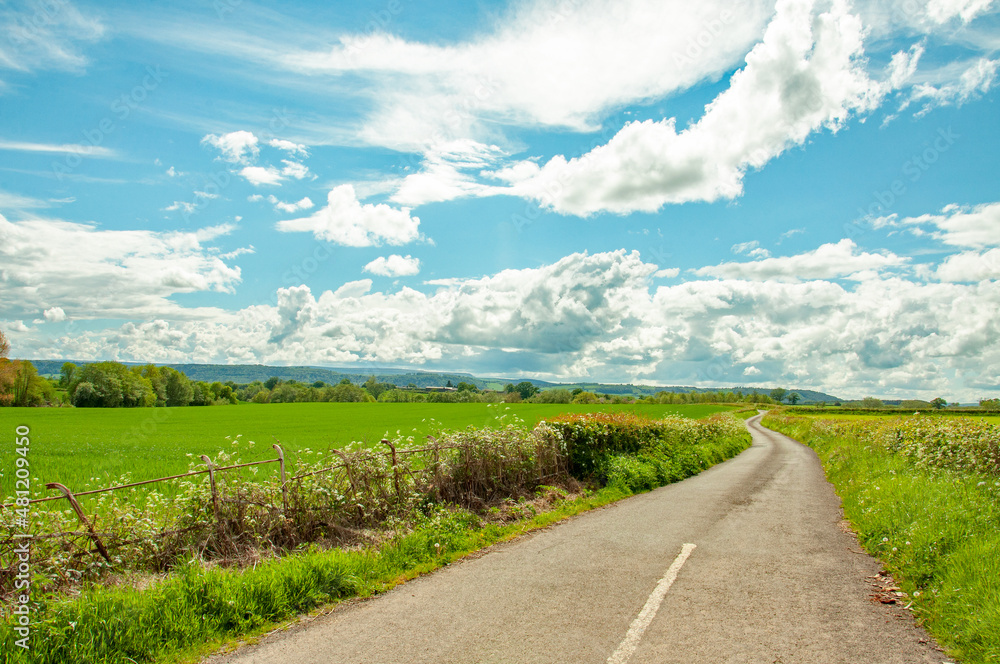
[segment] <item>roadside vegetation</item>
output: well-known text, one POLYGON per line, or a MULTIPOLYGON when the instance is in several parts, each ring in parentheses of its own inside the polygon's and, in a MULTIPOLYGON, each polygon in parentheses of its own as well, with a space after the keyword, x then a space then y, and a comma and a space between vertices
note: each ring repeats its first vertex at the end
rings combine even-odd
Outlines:
MULTIPOLYGON (((61 482, 75 492, 113 485, 126 473, 133 482, 186 472, 191 461, 203 454, 213 457, 222 449, 233 452, 241 440, 240 457, 247 462, 275 457, 270 444, 279 442, 291 462, 310 451, 328 451, 351 442, 378 446, 383 438, 438 436, 445 431, 476 427, 496 427, 505 414, 523 419, 530 426, 565 412, 629 412, 655 419, 677 414, 695 419, 730 410, 732 406, 709 404, 656 405, 644 404, 464 404, 292 403, 288 404, 248 404, 223 408, 179 408, 101 409, 54 408, 10 409, 0 412, 13 425, 29 425, 34 443, 30 456, 33 496, 42 497, 53 493, 43 487, 45 482, 61 482), (247 441, 255 441, 255 447, 247 447, 247 441)), ((0 445, 0 479, 14 470, 14 447, 0 445)), ((273 466, 262 466, 257 474, 274 474, 273 466)))
POLYGON ((766 415, 763 424, 812 446, 819 455, 865 550, 881 559, 905 591, 919 620, 953 656, 968 664, 1000 661, 1000 446, 1000 427, 978 419, 917 416, 891 419, 828 420, 780 415, 766 415))
MULTIPOLYGON (((216 506, 205 480, 188 480, 177 499, 125 493, 92 509, 107 532, 113 562, 94 563, 96 556, 77 556, 51 540, 33 539, 32 650, 17 649, 14 617, 5 614, 0 625, 0 649, 6 662, 152 662, 200 650, 236 636, 258 633, 274 623, 340 598, 369 595, 493 543, 590 508, 694 474, 745 449, 751 441, 740 419, 722 413, 700 421, 674 416, 651 421, 630 413, 570 414, 533 425, 505 419, 495 428, 468 428, 442 436, 431 449, 405 437, 394 439, 393 458, 362 447, 336 455, 350 470, 327 472, 330 461, 320 454, 303 456, 289 472, 300 478, 289 483, 285 508, 279 480, 221 482, 216 506)), ((55 510, 34 516, 39 529, 76 528, 71 515, 55 510)), ((12 574, 0 577, 4 594, 11 593, 12 574)))

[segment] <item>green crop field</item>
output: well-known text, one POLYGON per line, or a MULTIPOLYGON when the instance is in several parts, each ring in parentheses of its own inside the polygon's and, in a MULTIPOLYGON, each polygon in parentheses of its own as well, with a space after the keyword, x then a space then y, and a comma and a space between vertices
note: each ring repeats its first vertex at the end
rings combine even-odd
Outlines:
MULTIPOLYGON (((676 405, 444 404, 338 403, 289 403, 187 408, 102 409, 0 408, 0 422, 7 444, 0 448, 0 495, 11 495, 14 464, 14 428, 23 424, 30 428, 30 467, 35 495, 48 495, 44 482, 61 482, 76 491, 109 485, 128 472, 133 482, 186 472, 202 453, 213 457, 220 451, 235 451, 232 441, 241 436, 238 452, 243 462, 275 458, 271 445, 278 438, 290 462, 294 462, 299 451, 336 449, 356 440, 371 445, 387 435, 416 436, 418 440, 446 429, 495 425, 500 414, 513 414, 531 424, 560 413, 606 410, 626 410, 653 417, 675 414, 698 418, 733 407, 703 404, 676 405)), ((270 464, 261 471, 272 471, 270 464)))

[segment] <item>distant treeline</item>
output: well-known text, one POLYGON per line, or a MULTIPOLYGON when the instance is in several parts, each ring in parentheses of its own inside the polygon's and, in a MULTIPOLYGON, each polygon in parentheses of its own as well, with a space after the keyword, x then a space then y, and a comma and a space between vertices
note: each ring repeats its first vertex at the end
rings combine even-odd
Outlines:
MULTIPOLYGON (((174 368, 154 365, 130 366, 111 361, 77 365, 70 362, 63 363, 58 379, 40 376, 30 361, 6 359, 6 341, 0 334, 0 406, 21 406, 132 407, 229 405, 241 403, 344 402, 422 403, 482 403, 649 404, 744 403, 759 405, 796 403, 798 395, 779 388, 766 393, 742 389, 696 392, 660 391, 654 395, 638 397, 558 387, 543 389, 527 381, 507 385, 501 390, 482 389, 472 382, 459 381, 456 386, 449 380, 445 386, 421 387, 411 382, 402 386, 370 376, 363 382, 355 383, 345 378, 335 385, 319 380, 309 383, 275 377, 246 383, 192 380, 185 373, 174 368)), ((943 398, 930 401, 904 401, 894 407, 888 407, 873 396, 859 401, 829 404, 837 407, 866 409, 875 412, 906 410, 930 410, 951 409, 943 398)), ((983 399, 979 409, 1000 412, 1000 399, 983 399)), ((828 405, 821 402, 809 409, 823 411, 828 405)))
POLYGON ((0 380, 0 404, 21 406, 70 405, 78 407, 131 407, 232 405, 239 403, 341 402, 432 403, 489 403, 508 402, 597 404, 606 403, 684 404, 689 403, 774 403, 769 396, 756 392, 728 391, 689 393, 662 392, 639 399, 621 394, 606 394, 577 389, 553 388, 544 390, 527 381, 507 385, 501 390, 482 389, 473 383, 461 381, 455 386, 449 380, 445 386, 419 387, 411 382, 404 386, 378 380, 374 375, 358 385, 345 378, 333 385, 320 381, 306 383, 276 377, 244 384, 217 381, 211 382, 193 380, 177 369, 150 364, 130 367, 114 361, 97 362, 79 366, 68 361, 62 365, 58 380, 39 376, 30 361, 4 361, 0 366, 0 378, 10 375, 10 380, 0 380))

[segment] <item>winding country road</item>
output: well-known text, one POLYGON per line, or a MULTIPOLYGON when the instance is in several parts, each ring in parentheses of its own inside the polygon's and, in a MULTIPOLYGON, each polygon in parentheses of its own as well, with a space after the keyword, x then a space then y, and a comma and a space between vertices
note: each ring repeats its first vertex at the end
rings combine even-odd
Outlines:
POLYGON ((223 657, 211 658, 213 664, 445 663, 512 662, 585 664, 698 663, 834 664, 948 662, 905 610, 872 600, 879 564, 859 550, 856 540, 843 525, 839 502, 814 452, 791 439, 761 427, 759 415, 747 421, 755 443, 746 452, 695 477, 580 516, 400 586, 372 600, 345 605, 324 616, 223 657))

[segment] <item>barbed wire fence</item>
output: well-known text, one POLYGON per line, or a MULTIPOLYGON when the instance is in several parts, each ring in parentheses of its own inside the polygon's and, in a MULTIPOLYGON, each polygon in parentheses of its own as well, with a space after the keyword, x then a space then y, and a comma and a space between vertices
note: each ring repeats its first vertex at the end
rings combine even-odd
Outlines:
POLYGON ((500 501, 532 495, 539 485, 571 482, 568 456, 559 434, 543 427, 528 431, 510 428, 485 434, 472 431, 455 433, 444 442, 429 436, 422 447, 405 447, 382 438, 379 449, 331 450, 325 463, 306 464, 290 475, 280 443, 272 444, 276 457, 247 463, 221 464, 202 454, 203 467, 174 475, 76 492, 62 483, 50 482, 45 485, 54 495, 0 505, 0 595, 10 594, 15 574, 14 548, 29 540, 35 569, 59 583, 114 572, 165 570, 186 555, 221 561, 236 561, 313 542, 376 541, 379 529, 420 507, 447 503, 480 512, 500 501), (242 480, 236 471, 277 465, 275 476, 242 480), (35 516, 30 523, 17 523, 16 512, 27 505, 35 516), (174 496, 155 490, 166 483, 173 485, 174 496), (80 499, 97 499, 97 505, 88 505, 80 499))

